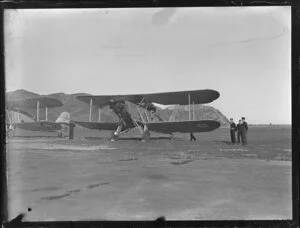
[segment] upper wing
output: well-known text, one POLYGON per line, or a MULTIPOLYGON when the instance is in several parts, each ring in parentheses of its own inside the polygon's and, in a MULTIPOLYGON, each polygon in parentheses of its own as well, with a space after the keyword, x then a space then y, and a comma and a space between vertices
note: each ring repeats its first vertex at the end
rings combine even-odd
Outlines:
POLYGON ((156 132, 165 133, 173 133, 178 132, 182 133, 201 132, 206 132, 214 130, 220 127, 220 123, 218 121, 210 120, 202 120, 198 121, 184 121, 164 122, 156 122, 144 123, 142 124, 147 126, 148 130, 156 132))
POLYGON ((39 106, 40 108, 44 108, 47 106, 48 108, 59 107, 63 105, 64 104, 60 101, 56 99, 47 97, 41 97, 37 98, 33 98, 29 99, 17 100, 7 101, 7 108, 10 110, 16 110, 19 108, 35 108, 37 107, 37 103, 39 100, 39 106))
POLYGON ((170 92, 160 93, 142 94, 120 95, 115 95, 93 96, 78 96, 77 99, 86 103, 90 103, 91 98, 93 104, 102 107, 108 105, 109 101, 114 98, 119 97, 125 100, 136 104, 140 103, 144 98, 148 102, 152 102, 167 105, 173 104, 186 105, 190 103, 200 104, 212 102, 220 96, 219 92, 212 90, 206 89, 208 90, 198 90, 188 91, 170 92))
POLYGON ((118 124, 119 123, 107 123, 91 122, 83 122, 75 121, 75 123, 86 128, 100 130, 115 130, 117 128, 118 124))
POLYGON ((21 129, 23 129, 33 131, 43 131, 50 132, 57 131, 62 129, 62 125, 60 123, 56 123, 50 122, 46 121, 48 122, 28 122, 16 123, 10 124, 21 129))
POLYGON ((219 92, 212 90, 196 90, 192 91, 183 91, 175 92, 157 93, 149 94, 145 95, 145 97, 149 102, 153 102, 165 105, 177 104, 180 105, 185 105, 189 104, 189 96, 190 98, 190 103, 200 104, 209 103, 213 101, 218 98, 220 96, 219 92))

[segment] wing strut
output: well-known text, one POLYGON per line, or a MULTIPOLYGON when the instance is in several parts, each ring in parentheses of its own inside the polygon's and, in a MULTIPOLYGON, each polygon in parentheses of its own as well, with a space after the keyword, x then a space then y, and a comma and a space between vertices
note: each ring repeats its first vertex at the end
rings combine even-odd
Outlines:
POLYGON ((99 106, 99 108, 98 115, 99 113, 98 117, 98 121, 100 124, 101 120, 101 110, 99 106))
POLYGON ((39 122, 39 101, 37 101, 37 122, 39 122))
POLYGON ((20 110, 19 108, 17 113, 18 123, 20 123, 20 110))
POLYGON ((194 102, 193 103, 193 120, 195 120, 195 115, 194 102))
POLYGON ((190 98, 190 94, 188 94, 189 110, 189 120, 191 120, 191 111, 190 98))
POLYGON ((144 110, 145 114, 146 114, 147 122, 150 122, 148 115, 146 110, 144 110))
POLYGON ((143 117, 140 112, 139 108, 137 106, 137 110, 140 117, 143 122, 145 122, 143 117))
POLYGON ((48 121, 48 107, 46 105, 45 110, 45 120, 48 121))
POLYGON ((143 133, 143 131, 140 126, 136 121, 134 118, 132 118, 134 125, 138 128, 141 133, 142 135, 143 133))
POLYGON ((93 101, 91 97, 90 101, 89 114, 89 122, 91 122, 92 109, 93 101))
POLYGON ((10 113, 7 109, 6 113, 7 111, 7 116, 9 120, 10 125, 12 123, 12 119, 10 115, 10 113))

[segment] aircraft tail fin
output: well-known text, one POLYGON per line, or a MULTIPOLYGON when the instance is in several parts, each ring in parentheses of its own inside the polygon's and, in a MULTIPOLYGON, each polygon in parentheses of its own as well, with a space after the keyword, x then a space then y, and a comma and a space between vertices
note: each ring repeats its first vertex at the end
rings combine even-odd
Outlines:
POLYGON ((59 116, 55 122, 58 123, 70 123, 70 113, 66 112, 62 112, 59 116))

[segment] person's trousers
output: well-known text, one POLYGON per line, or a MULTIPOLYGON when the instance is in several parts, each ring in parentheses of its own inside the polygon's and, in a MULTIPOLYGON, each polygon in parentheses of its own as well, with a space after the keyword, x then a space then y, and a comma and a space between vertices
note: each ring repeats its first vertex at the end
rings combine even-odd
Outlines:
POLYGON ((235 130, 231 130, 230 132, 231 136, 231 141, 232 143, 236 143, 236 141, 235 130))
POLYGON ((242 139, 242 143, 243 145, 247 145, 247 133, 246 132, 242 132, 241 139, 242 139))
POLYGON ((241 141, 241 132, 238 132, 237 135, 237 143, 240 143, 241 141))

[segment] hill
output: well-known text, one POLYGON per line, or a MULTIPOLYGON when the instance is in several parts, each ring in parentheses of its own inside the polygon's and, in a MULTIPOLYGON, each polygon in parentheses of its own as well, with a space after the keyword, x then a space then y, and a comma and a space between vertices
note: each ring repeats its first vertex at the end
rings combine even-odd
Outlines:
MULTIPOLYGON (((45 95, 41 95, 24 90, 18 90, 6 93, 6 98, 8 101, 39 97, 40 96, 46 96, 58 99, 63 103, 63 106, 55 108, 48 109, 48 120, 53 121, 58 117, 60 113, 65 111, 70 113, 72 120, 79 121, 88 121, 89 115, 89 105, 80 101, 76 99, 77 96, 84 95, 91 95, 84 93, 69 94, 61 93, 57 93, 45 95)), ((229 123, 228 119, 218 110, 210 106, 204 105, 194 105, 195 115, 195 120, 215 120, 219 121, 223 126, 229 123)), ((189 117, 188 106, 173 106, 166 109, 158 109, 157 113, 162 116, 164 120, 169 121, 188 120, 189 117)), ((112 112, 108 107, 101 108, 101 122, 114 122, 117 120, 115 116, 112 112)), ((92 113, 92 121, 98 121, 98 108, 93 106, 92 113)), ((135 104, 129 103, 129 109, 133 115, 137 117, 138 115, 135 104)), ((35 109, 26 108, 25 112, 33 116, 37 113, 35 109)), ((40 112, 40 118, 45 120, 45 111, 41 109, 40 112)))

